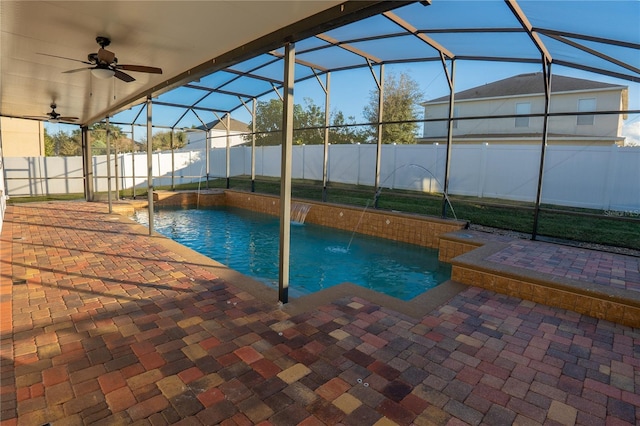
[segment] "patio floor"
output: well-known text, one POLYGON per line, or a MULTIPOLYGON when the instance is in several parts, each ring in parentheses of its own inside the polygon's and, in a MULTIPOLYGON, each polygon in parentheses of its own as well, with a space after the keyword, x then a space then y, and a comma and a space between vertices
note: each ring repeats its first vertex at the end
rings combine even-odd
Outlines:
MULTIPOLYGON (((0 239, 1 425, 87 424, 292 425, 480 425, 635 425, 640 423, 640 328, 633 328, 468 286, 435 308, 426 303, 423 313, 417 317, 379 303, 369 292, 330 299, 316 295, 278 307, 276 292, 248 284, 237 274, 160 236, 149 237, 147 229, 122 216, 108 213, 105 204, 80 202, 51 202, 8 206, 0 239)), ((594 273, 600 285, 612 284, 634 290, 632 258, 612 256, 630 271, 628 282, 620 283, 620 263, 611 266, 608 282, 603 267, 592 269, 593 261, 561 261, 575 255, 569 248, 557 249, 552 257, 535 251, 536 243, 528 242, 508 256, 492 259, 560 275, 566 264, 573 279, 589 279, 594 273)))

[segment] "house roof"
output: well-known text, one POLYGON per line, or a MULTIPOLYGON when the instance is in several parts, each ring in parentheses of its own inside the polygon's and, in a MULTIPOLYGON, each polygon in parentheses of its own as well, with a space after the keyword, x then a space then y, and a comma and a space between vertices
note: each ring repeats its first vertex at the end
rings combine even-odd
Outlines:
MULTIPOLYGON (((462 91, 455 94, 455 101, 471 99, 493 98, 531 94, 544 94, 544 79, 542 73, 528 73, 514 76, 462 91)), ((551 93, 616 88, 624 89, 627 87, 618 85, 583 79, 570 77, 559 75, 553 75, 551 79, 551 93)), ((423 103, 423 105, 437 102, 448 101, 449 96, 443 96, 423 103)))
MULTIPOLYGON (((251 131, 248 124, 242 121, 231 118, 230 121, 230 131, 239 132, 246 132, 251 131)), ((215 120, 206 124, 207 129, 211 129, 227 131, 226 130, 225 122, 224 124, 221 120, 215 120)), ((198 129, 205 130, 205 126, 199 126, 198 129)))

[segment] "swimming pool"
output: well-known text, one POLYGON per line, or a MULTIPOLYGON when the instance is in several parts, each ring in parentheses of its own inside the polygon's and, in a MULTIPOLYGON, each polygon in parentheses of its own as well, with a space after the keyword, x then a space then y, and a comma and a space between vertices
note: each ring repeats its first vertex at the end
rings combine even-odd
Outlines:
MULTIPOLYGON (((449 279, 451 272, 451 265, 438 261, 437 250, 306 223, 302 225, 292 224, 291 231, 289 293, 293 297, 312 293, 345 282, 350 282, 404 300, 409 300, 449 279)), ((154 228, 158 232, 235 270, 273 287, 278 288, 279 218, 249 210, 230 207, 219 207, 200 209, 163 208, 154 212, 154 228)), ((148 225, 148 211, 139 209, 134 215, 135 221, 148 225)))

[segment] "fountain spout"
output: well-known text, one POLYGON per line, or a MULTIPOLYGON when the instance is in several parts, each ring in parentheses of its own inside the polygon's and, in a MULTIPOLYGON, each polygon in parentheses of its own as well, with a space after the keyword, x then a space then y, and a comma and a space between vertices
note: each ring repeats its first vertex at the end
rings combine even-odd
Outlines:
POLYGON ((311 204, 301 203, 296 203, 298 202, 292 204, 291 209, 291 222, 298 224, 304 224, 304 222, 308 213, 311 208, 311 204))

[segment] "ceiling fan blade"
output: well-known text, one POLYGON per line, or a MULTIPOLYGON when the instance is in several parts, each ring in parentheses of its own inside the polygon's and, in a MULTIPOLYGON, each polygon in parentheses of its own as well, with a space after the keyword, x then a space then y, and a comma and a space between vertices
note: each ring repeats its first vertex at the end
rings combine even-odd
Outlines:
POLYGON ((130 82, 135 81, 135 78, 117 69, 115 71, 114 69, 115 74, 114 76, 119 79, 125 82, 130 82))
POLYGON ((107 64, 112 64, 115 60, 115 55, 114 53, 103 48, 100 48, 97 53, 97 57, 99 62, 107 64))
POLYGON ((64 121, 74 121, 80 119, 77 117, 68 117, 62 116, 57 118, 59 119, 57 120, 64 121))
POLYGON ((162 70, 161 68, 146 66, 138 65, 122 64, 115 66, 119 69, 130 71, 149 73, 158 74, 162 74, 162 70))
POLYGON ((43 53, 36 53, 40 55, 47 56, 57 58, 74 61, 82 63, 89 65, 93 65, 91 62, 70 58, 54 55, 43 53))
POLYGON ((75 69, 62 72, 64 73, 74 73, 86 70, 93 69, 91 68, 78 68, 80 69, 75 69))
POLYGON ((48 120, 51 118, 48 116, 24 116, 23 118, 27 119, 42 120, 48 120))

